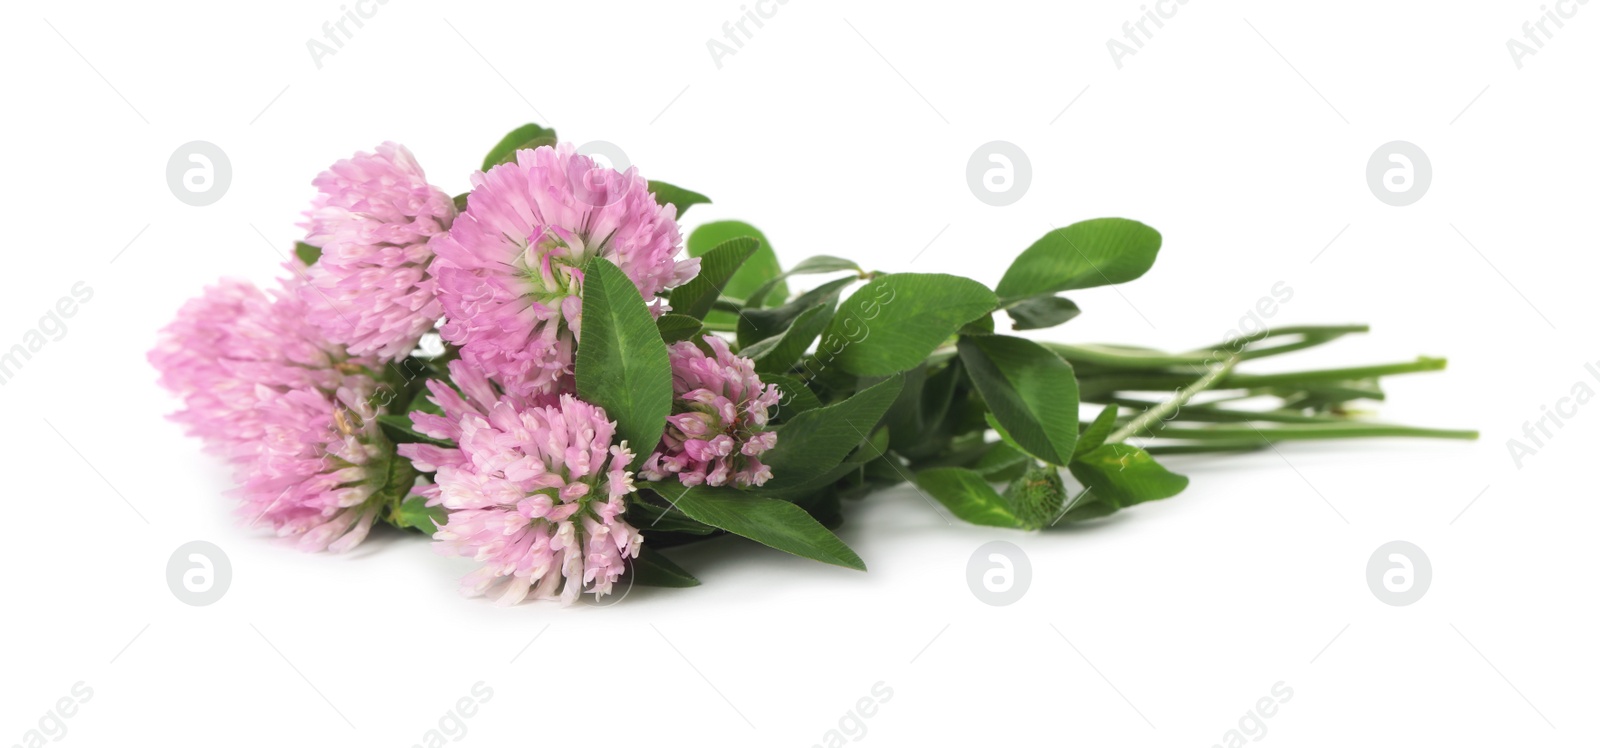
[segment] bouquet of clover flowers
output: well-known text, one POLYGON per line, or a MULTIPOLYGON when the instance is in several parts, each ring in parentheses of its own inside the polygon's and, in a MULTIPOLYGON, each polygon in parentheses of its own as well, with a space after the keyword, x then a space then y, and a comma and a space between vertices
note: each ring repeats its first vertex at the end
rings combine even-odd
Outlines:
POLYGON ((481 563, 462 586, 510 605, 530 597, 571 603, 581 594, 607 595, 619 582, 688 587, 698 581, 659 551, 728 532, 815 560, 863 570, 863 561, 829 530, 843 522, 842 502, 907 481, 968 523, 1031 530, 1092 519, 1183 491, 1188 480, 1157 463, 1156 455, 1257 450, 1283 440, 1386 436, 1473 438, 1476 433, 1385 425, 1356 418, 1351 401, 1382 398, 1379 377, 1444 368, 1441 360, 1260 375, 1235 370, 1242 363, 1329 343, 1362 325, 1272 329, 1178 354, 1124 346, 1043 343, 996 331, 1002 311, 1015 331, 1054 327, 1080 311, 1062 292, 1135 280, 1151 267, 1162 241, 1158 232, 1136 221, 1099 218, 1052 231, 1019 255, 995 289, 953 275, 867 272, 846 258, 813 256, 784 271, 759 231, 738 221, 705 224, 683 241, 676 218, 706 196, 597 164, 545 128, 530 124, 511 133, 488 154, 470 192, 453 198, 430 185, 409 151, 389 142, 322 172, 287 278, 269 290, 225 280, 184 305, 148 357, 183 406, 173 417, 236 468, 241 516, 313 551, 351 549, 379 522, 432 536, 439 551, 481 563), (839 276, 796 295, 786 285, 800 274, 839 276))

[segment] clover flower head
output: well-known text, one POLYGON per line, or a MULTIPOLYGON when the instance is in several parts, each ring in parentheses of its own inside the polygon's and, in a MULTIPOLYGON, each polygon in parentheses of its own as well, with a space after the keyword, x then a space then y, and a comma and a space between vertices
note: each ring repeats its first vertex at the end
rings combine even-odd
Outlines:
POLYGON ((378 385, 371 373, 380 366, 375 358, 350 356, 343 347, 327 341, 311 322, 297 285, 287 284, 269 295, 246 283, 225 281, 184 305, 175 321, 164 329, 149 359, 161 374, 160 382, 183 400, 184 408, 172 416, 234 464, 241 486, 233 494, 241 500, 240 514, 251 524, 266 524, 285 536, 296 536, 305 550, 346 550, 364 540, 387 495, 408 490, 414 474, 409 468, 390 470, 395 448, 379 433, 376 417, 378 385))
POLYGON ((299 291, 309 308, 310 320, 333 342, 344 344, 351 354, 399 360, 413 351, 422 335, 433 328, 444 312, 436 296, 436 283, 428 269, 434 255, 429 242, 449 229, 457 213, 451 197, 428 183, 412 154, 403 146, 385 142, 372 153, 361 153, 337 163, 313 180, 319 191, 302 227, 307 230, 306 242, 321 249, 321 256, 306 272, 306 282, 299 291))
POLYGON ((433 438, 455 442, 454 448, 427 444, 402 444, 401 451, 419 471, 436 471, 435 485, 423 493, 447 510, 447 519, 434 536, 439 552, 474 558, 482 566, 462 580, 465 595, 493 595, 502 606, 527 599, 555 599, 569 605, 582 593, 607 594, 640 550, 643 536, 623 519, 625 497, 635 489, 627 468, 633 457, 625 442, 613 445, 615 426, 601 409, 567 394, 530 400, 511 393, 496 395, 489 381, 462 360, 450 366, 456 388, 434 379, 427 384, 443 414, 412 413, 415 429, 433 438))
POLYGON ((581 330, 583 266, 593 257, 603 257, 619 266, 648 301, 697 274, 699 259, 678 259, 681 243, 673 206, 660 206, 635 168, 620 172, 598 164, 568 144, 518 151, 515 160, 474 175, 468 205, 446 234, 435 241, 433 269, 445 318, 440 335, 461 348, 463 358, 499 381, 512 394, 529 395, 569 390, 575 341, 581 330))
POLYGON ((656 482, 674 476, 684 485, 735 485, 740 487, 761 486, 773 475, 758 457, 776 445, 777 433, 767 428, 770 407, 777 406, 782 394, 776 386, 762 383, 751 360, 732 354, 726 341, 708 334, 703 340, 711 350, 710 356, 689 340, 676 343, 669 348, 675 396, 673 411, 659 446, 641 466, 640 476, 656 482))

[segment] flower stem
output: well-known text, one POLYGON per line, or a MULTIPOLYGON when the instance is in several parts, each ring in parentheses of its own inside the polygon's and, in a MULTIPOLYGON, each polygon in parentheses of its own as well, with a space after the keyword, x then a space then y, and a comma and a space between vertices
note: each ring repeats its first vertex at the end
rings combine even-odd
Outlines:
MULTIPOLYGON (((1419 357, 1416 361, 1399 363, 1266 374, 1230 374, 1214 384, 1216 389, 1240 389, 1270 387, 1286 388, 1360 380, 1399 374, 1436 371, 1446 368, 1446 360, 1441 358, 1419 357)), ((1168 391, 1185 385, 1191 379, 1188 375, 1177 373, 1164 374, 1125 375, 1111 374, 1082 377, 1081 384, 1090 397, 1107 395, 1119 391, 1168 391)))
POLYGON ((1479 437, 1478 431, 1425 428, 1375 423, 1351 422, 1347 423, 1302 424, 1285 424, 1280 426, 1260 428, 1247 424, 1242 426, 1184 427, 1169 427, 1152 424, 1155 428, 1150 435, 1165 438, 1204 441, 1217 440, 1239 443, 1249 442, 1268 443, 1282 441, 1351 438, 1396 437, 1431 438, 1473 440, 1479 437))
POLYGON ((1113 432, 1105 441, 1109 444, 1122 442, 1130 436, 1140 433, 1178 410, 1192 398, 1227 377, 1238 360, 1238 356, 1234 354, 1210 370, 1207 374, 1175 394, 1173 397, 1155 406, 1147 409, 1138 416, 1113 432))

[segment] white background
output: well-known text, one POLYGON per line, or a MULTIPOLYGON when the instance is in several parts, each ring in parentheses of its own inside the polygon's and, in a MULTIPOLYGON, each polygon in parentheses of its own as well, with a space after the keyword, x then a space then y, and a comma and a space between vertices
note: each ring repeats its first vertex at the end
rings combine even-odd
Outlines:
POLYGON ((868 4, 791 0, 718 68, 705 44, 741 15, 740 3, 388 3, 318 68, 305 44, 341 15, 340 0, 273 3, 47 3, 13 8, 0 34, 7 221, 0 349, 16 344, 80 280, 94 296, 0 391, 6 476, 0 746, 19 742, 78 680, 91 687, 61 745, 416 745, 479 680, 493 691, 458 744, 817 745, 879 680, 894 692, 856 737, 869 745, 1048 744, 1214 746, 1280 680, 1293 690, 1259 742, 1278 745, 1592 745, 1595 740, 1594 461, 1600 405, 1587 405, 1518 469, 1505 444, 1581 381, 1600 391, 1583 364, 1600 360, 1594 316, 1598 4, 1583 5, 1519 70, 1506 47, 1541 2, 1298 4, 1193 0, 1117 69, 1105 44, 1140 16, 1139 3, 868 4), (273 278, 321 168, 388 138, 410 146, 437 185, 454 194, 500 135, 527 120, 555 126, 566 140, 615 142, 645 174, 712 195, 685 223, 736 217, 762 226, 786 263, 817 253, 848 255, 875 269, 956 272, 993 284, 1014 255, 1053 226, 1107 214, 1141 219, 1164 232, 1161 261, 1138 283, 1074 294, 1086 313, 1050 337, 1186 348, 1218 340, 1281 280, 1295 291, 1273 324, 1371 322, 1374 332, 1283 363, 1311 367, 1449 355, 1450 371, 1391 380, 1384 420, 1483 430, 1481 442, 1298 444, 1251 456, 1174 460, 1191 490, 1090 527, 1033 534, 949 524, 909 488, 851 505, 842 535, 871 567, 860 575, 727 538, 671 554, 704 582, 693 590, 636 590, 614 607, 494 606, 454 591, 470 561, 437 557, 420 538, 386 535, 346 556, 305 555, 232 522, 228 474, 162 416, 174 408, 143 356, 182 301, 221 275, 273 278), (1033 584, 1018 604, 990 608, 969 592, 964 573, 974 549, 995 538, 1019 544, 1032 560, 1033 584), (1368 555, 1396 538, 1418 544, 1433 561, 1432 589, 1409 608, 1379 603, 1364 581, 1368 555), (180 604, 163 579, 169 554, 196 538, 216 543, 232 558, 233 585, 216 605, 180 604), (179 203, 164 180, 168 156, 193 139, 217 143, 233 163, 229 192, 209 208, 179 203), (1432 187, 1410 208, 1382 204, 1365 184, 1368 156, 1391 140, 1415 142, 1432 159, 1432 187), (1033 184, 1016 205, 991 208, 968 191, 965 163, 981 143, 1015 142, 1031 159, 1033 184))

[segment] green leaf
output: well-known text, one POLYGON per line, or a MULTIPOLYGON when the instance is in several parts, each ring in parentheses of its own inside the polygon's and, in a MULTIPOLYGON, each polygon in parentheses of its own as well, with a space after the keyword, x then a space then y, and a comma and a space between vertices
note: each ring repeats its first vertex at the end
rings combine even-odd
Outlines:
POLYGON ((1078 437, 1078 389, 1072 367, 1058 356, 1034 342, 1025 339, 1005 336, 963 337, 956 345, 964 367, 996 420, 1016 443, 1033 456, 1048 463, 1062 466, 1069 461, 1078 437))
POLYGON ((844 271, 863 272, 859 265, 854 261, 844 258, 827 255, 816 255, 803 259, 784 275, 817 274, 844 271))
POLYGON ((663 432, 672 401, 672 376, 666 345, 637 287, 619 268, 603 258, 595 258, 587 264, 584 278, 581 335, 574 363, 578 398, 604 408, 608 417, 616 422, 618 436, 628 442, 637 466, 654 448, 663 432))
POLYGON ((680 486, 658 486, 659 491, 689 517, 704 523, 798 556, 863 571, 866 567, 859 556, 803 509, 790 502, 754 496, 739 490, 701 486, 691 488, 680 486))
POLYGON ((489 151, 483 162, 482 171, 487 171, 497 165, 515 160, 517 150, 537 148, 546 145, 554 146, 558 141, 555 130, 530 123, 517 128, 506 135, 489 151))
MULTIPOLYGON (((422 411, 436 415, 443 415, 443 408, 433 401, 431 391, 424 386, 415 395, 403 415, 407 415, 412 412, 422 411)), ((411 425, 408 417, 407 426, 411 425)))
POLYGON ((946 420, 956 396, 957 389, 964 379, 964 373, 958 359, 953 359, 942 368, 931 373, 924 388, 925 424, 931 428, 936 427, 946 420))
POLYGON ((957 467, 943 467, 921 471, 916 476, 916 484, 951 511, 958 518, 975 525, 1010 528, 1022 528, 1024 523, 1014 510, 1010 502, 992 487, 983 476, 973 470, 957 467))
POLYGON ((710 535, 716 532, 715 528, 695 521, 667 503, 654 489, 656 484, 641 481, 639 485, 640 490, 626 496, 626 516, 630 524, 648 535, 654 533, 679 533, 693 535, 710 535))
POLYGON ((674 312, 698 319, 704 318, 718 298, 724 288, 740 268, 761 246, 761 242, 751 237, 736 237, 717 246, 702 256, 700 271, 694 278, 670 292, 669 302, 674 312))
POLYGON ((382 414, 377 416, 380 426, 391 440, 398 444, 403 443, 426 443, 444 446, 455 446, 454 444, 434 439, 420 432, 416 431, 409 415, 393 414, 382 414))
POLYGON ((1172 497, 1184 490, 1189 482, 1187 477, 1168 471, 1143 450, 1129 445, 1119 443, 1104 445, 1078 458, 1068 466, 1075 478, 1087 488, 1086 494, 1065 515, 1064 520, 1075 521, 1102 516, 1139 503, 1172 497))
POLYGON ((1029 455, 1005 442, 994 442, 969 468, 988 479, 995 480, 1020 466, 1034 462, 1029 455))
POLYGON ((737 331, 738 342, 743 346, 749 346, 761 340, 776 336, 788 329, 800 315, 820 304, 825 304, 831 309, 836 304, 839 293, 846 286, 854 282, 855 278, 841 278, 824 284, 804 293, 787 303, 773 308, 748 308, 739 317, 737 331))
POLYGON ((962 335, 991 335, 995 333, 995 322, 992 314, 986 314, 962 326, 958 333, 962 335))
POLYGON ((664 314, 656 320, 657 327, 664 342, 671 343, 689 339, 702 330, 702 324, 700 320, 686 315, 671 313, 664 314))
POLYGON ((1161 236, 1157 231, 1139 222, 1120 218, 1102 218, 1077 223, 1051 231, 1018 256, 1006 272, 996 290, 1001 298, 1009 301, 1070 290, 1122 283, 1138 278, 1152 267, 1161 244, 1161 236))
MULTIPOLYGON (((821 274, 833 272, 852 271, 863 277, 865 273, 858 264, 848 259, 825 255, 819 255, 806 258, 789 270, 768 281, 751 294, 747 302, 752 306, 761 306, 766 304, 767 298, 777 286, 787 278, 796 275, 821 274)), ((774 302, 781 303, 785 300, 780 297, 774 302)))
POLYGON ((930 430, 924 405, 925 389, 928 379, 928 365, 925 363, 904 372, 904 383, 900 393, 886 416, 885 422, 890 430, 890 447, 899 450, 904 450, 921 443, 929 437, 930 430))
POLYGON ((654 194, 658 204, 674 206, 677 216, 681 218, 688 208, 696 204, 711 204, 710 198, 702 194, 679 187, 662 181, 650 180, 647 184, 649 191, 654 194))
POLYGON ((773 418, 785 421, 800 413, 822 407, 820 400, 799 378, 785 375, 769 374, 762 377, 765 383, 777 386, 782 393, 777 410, 770 415, 773 418))
POLYGON ((1026 451, 1011 435, 1005 428, 995 417, 993 413, 985 411, 983 417, 989 428, 995 430, 1002 443, 1017 451, 1026 453, 1026 451))
POLYGON ((883 376, 914 368, 965 324, 989 313, 996 305, 996 296, 984 286, 969 279, 943 274, 892 274, 879 277, 857 290, 841 305, 825 331, 816 354, 821 366, 837 365, 849 373, 864 376, 883 376))
POLYGON ((1120 408, 1115 404, 1108 404, 1101 411, 1087 429, 1080 435, 1072 455, 1074 460, 1083 455, 1100 447, 1115 428, 1115 420, 1120 408))
POLYGON ((889 434, 887 429, 881 427, 872 432, 869 438, 846 457, 842 464, 862 465, 873 460, 886 457, 886 452, 889 446, 889 434))
POLYGON ((658 587, 683 588, 699 586, 699 580, 660 553, 646 545, 640 547, 639 555, 629 563, 629 573, 633 584, 658 587))
POLYGON ((469 203, 470 192, 462 193, 452 198, 452 202, 458 214, 459 213, 465 211, 469 203))
MULTIPOLYGON (((739 237, 752 237, 760 242, 760 247, 733 276, 722 289, 722 294, 741 300, 748 299, 753 292, 769 280, 779 276, 782 270, 771 243, 762 232, 749 224, 738 221, 719 221, 701 225, 692 232, 687 241, 687 251, 692 256, 702 256, 728 240, 739 237)), ((708 321, 724 326, 733 324, 736 318, 732 313, 714 312, 708 315, 708 321)), ((780 299, 787 296, 787 288, 780 283, 777 288, 780 299)))
POLYGON ((442 506, 427 507, 425 497, 413 495, 407 497, 392 510, 391 521, 396 527, 415 529, 430 536, 436 532, 438 526, 445 523, 448 511, 442 506))
POLYGON ((831 303, 820 303, 801 313, 782 334, 764 339, 742 350, 740 354, 753 360, 757 371, 763 373, 780 373, 790 370, 822 331, 832 316, 833 308, 831 303))
POLYGON ((1007 314, 1013 319, 1013 330, 1029 330, 1050 328, 1066 322, 1078 316, 1081 311, 1077 305, 1069 299, 1057 296, 1044 295, 1026 299, 1007 308, 1007 314))
POLYGON ((895 376, 858 392, 846 400, 824 407, 805 411, 789 419, 777 432, 777 445, 761 457, 771 468, 775 477, 766 484, 773 490, 798 485, 839 465, 848 454, 871 434, 902 388, 902 377, 895 376))
POLYGON ((322 252, 321 248, 310 245, 304 242, 297 241, 295 245, 295 255, 303 264, 309 267, 315 264, 320 258, 322 252))

